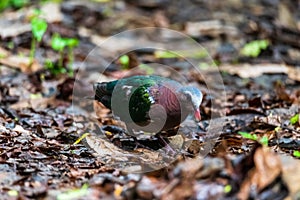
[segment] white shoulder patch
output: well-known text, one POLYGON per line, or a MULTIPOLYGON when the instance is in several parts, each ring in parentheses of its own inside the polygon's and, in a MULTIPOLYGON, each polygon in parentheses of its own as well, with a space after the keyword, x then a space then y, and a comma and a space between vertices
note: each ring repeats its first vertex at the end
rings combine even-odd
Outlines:
POLYGON ((125 90, 126 92, 126 96, 130 96, 130 95, 132 91, 131 90, 133 86, 124 85, 123 87, 122 85, 122 90, 125 90))

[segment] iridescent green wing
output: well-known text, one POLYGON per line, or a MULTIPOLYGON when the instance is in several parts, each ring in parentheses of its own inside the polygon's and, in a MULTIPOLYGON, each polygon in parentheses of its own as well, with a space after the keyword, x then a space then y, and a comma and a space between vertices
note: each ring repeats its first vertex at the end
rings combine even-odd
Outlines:
POLYGON ((150 111, 150 106, 155 103, 153 98, 150 95, 149 91, 152 87, 157 85, 159 81, 157 79, 150 76, 135 76, 124 79, 119 80, 115 86, 113 91, 111 100, 112 104, 112 109, 115 115, 119 116, 122 121, 127 122, 131 122, 131 121, 139 123, 145 122, 149 119, 148 114, 149 109, 150 111))
POLYGON ((129 101, 129 109, 130 115, 133 121, 138 123, 145 122, 150 119, 149 118, 148 113, 150 109, 151 105, 155 103, 155 100, 150 95, 149 90, 155 85, 147 83, 143 85, 138 87, 133 93, 129 101))

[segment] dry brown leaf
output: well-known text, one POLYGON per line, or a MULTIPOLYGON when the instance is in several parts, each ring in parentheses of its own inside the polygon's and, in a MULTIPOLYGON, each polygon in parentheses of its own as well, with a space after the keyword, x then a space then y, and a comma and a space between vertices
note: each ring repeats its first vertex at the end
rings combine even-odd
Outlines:
POLYGON ((170 24, 169 19, 165 16, 164 12, 160 11, 157 11, 154 15, 154 22, 158 27, 162 27, 166 28, 170 26, 170 24))
POLYGON ((249 171, 248 178, 247 177, 243 183, 242 183, 240 191, 237 195, 239 199, 248 199, 250 191, 250 188, 256 188, 257 192, 261 191, 263 189, 267 186, 280 174, 281 170, 281 163, 279 157, 269 149, 265 147, 262 147, 257 149, 254 155, 254 159, 255 167, 249 171))
POLYGON ((33 60, 33 62, 30 67, 30 58, 28 57, 24 57, 13 55, 10 56, 5 58, 1 58, 0 61, 1 64, 14 68, 19 69, 23 72, 26 73, 30 73, 35 72, 43 68, 42 67, 36 60, 33 60))
POLYGON ((114 144, 103 139, 95 136, 94 135, 90 135, 86 137, 86 140, 88 144, 99 156, 100 157, 105 159, 106 158, 110 160, 114 159, 118 161, 122 161, 126 162, 130 156, 133 156, 131 154, 127 153, 121 149, 115 146, 114 144))
POLYGON ((289 3, 293 1, 279 1, 278 6, 278 20, 280 25, 286 27, 287 27, 293 30, 293 29, 297 29, 297 22, 294 17, 295 9, 291 3, 289 3))
POLYGON ((44 4, 43 3, 41 10, 43 14, 43 16, 49 24, 50 23, 61 22, 63 18, 63 16, 60 9, 60 4, 52 2, 48 2, 44 4), (52 12, 49 12, 50 11, 52 12))
POLYGON ((31 30, 31 25, 29 23, 27 24, 22 23, 18 22, 14 22, 16 23, 12 23, 8 26, 3 27, 0 27, 0 35, 2 39, 8 38, 11 37, 15 37, 26 32, 32 31, 31 30))
POLYGON ((208 21, 188 22, 185 25, 185 32, 189 35, 193 36, 206 35, 210 35, 217 36, 223 33, 225 33, 228 35, 235 36, 238 34, 238 30, 233 26, 224 25, 220 20, 208 20, 208 21))
POLYGON ((280 159, 282 164, 282 175, 283 179, 287 185, 288 188, 290 193, 290 197, 293 199, 297 199, 297 193, 299 196, 300 188, 300 184, 294 184, 296 183, 300 183, 300 160, 298 160, 289 156, 285 155, 280 155, 280 159))
POLYGON ((23 100, 18 102, 14 104, 13 104, 10 106, 11 108, 16 110, 25 109, 29 107, 31 107, 30 104, 29 100, 23 100))
POLYGON ((29 131, 24 129, 22 126, 18 125, 17 124, 13 130, 14 131, 21 133, 25 136, 29 136, 30 134, 30 132, 29 131))
POLYGON ((283 73, 287 74, 288 72, 288 68, 286 65, 280 64, 269 64, 265 63, 267 64, 262 64, 252 65, 248 64, 232 65, 223 65, 219 67, 220 70, 225 71, 231 74, 236 74, 242 78, 252 78, 257 77, 265 73, 269 73, 274 74, 279 73, 283 73))
MULTIPOLYGON (((161 199, 166 200, 172 200, 183 199, 187 199, 193 196, 194 190, 195 189, 191 186, 195 184, 193 181, 184 181, 175 187, 174 189, 169 192, 165 192, 161 199)), ((174 181, 176 181, 176 179, 172 180, 174 181)), ((175 182, 174 186, 177 183, 175 182)))
POLYGON ((53 97, 49 97, 33 98, 30 99, 29 102, 32 108, 38 110, 44 109, 48 107, 48 105, 54 105, 54 104, 56 101, 55 96, 51 96, 53 97))
POLYGON ((242 78, 254 78, 264 74, 279 74, 283 73, 288 75, 291 79, 298 81, 300 81, 300 68, 290 66, 283 64, 278 64, 267 63, 263 64, 259 64, 253 65, 248 64, 230 65, 220 65, 219 70, 228 72, 228 73, 232 74, 236 74, 242 78))
POLYGON ((300 81, 300 68, 298 67, 288 67, 288 77, 294 80, 299 81, 300 81))
MULTIPOLYGON (((128 173, 132 172, 138 172, 143 170, 141 165, 146 163, 152 166, 153 165, 162 160, 162 157, 156 152, 154 152, 144 149, 140 151, 136 150, 135 152, 131 151, 126 151, 119 148, 112 143, 103 139, 98 136, 90 135, 86 137, 87 144, 96 152, 99 157, 109 165, 119 168, 123 171, 128 173)), ((164 166, 161 165, 155 167, 160 168, 164 166)))
POLYGON ((141 180, 137 186, 137 195, 143 199, 153 199, 154 197, 154 193, 158 193, 157 194, 161 193, 161 190, 166 187, 166 182, 163 181, 159 179, 153 177, 143 176, 142 180, 141 180))
POLYGON ((264 148, 258 148, 254 155, 254 160, 256 168, 256 172, 252 178, 252 184, 257 184, 258 188, 258 190, 262 190, 264 188, 269 184, 280 174, 281 168, 281 163, 278 156, 272 152, 271 153, 270 149, 262 147, 264 148))
POLYGON ((97 101, 93 101, 93 106, 96 116, 102 119, 103 118, 107 117, 107 116, 110 111, 108 108, 107 108, 101 103, 97 101))
POLYGON ((203 166, 204 162, 204 159, 200 157, 198 157, 194 159, 190 159, 180 163, 177 166, 174 170, 174 174, 180 175, 180 176, 185 178, 186 179, 191 179, 195 178, 196 175, 203 166))

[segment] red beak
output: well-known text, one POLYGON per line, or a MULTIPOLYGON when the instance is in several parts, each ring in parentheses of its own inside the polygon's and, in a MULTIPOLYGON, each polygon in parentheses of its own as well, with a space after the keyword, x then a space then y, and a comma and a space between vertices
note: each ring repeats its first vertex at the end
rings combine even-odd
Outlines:
POLYGON ((201 119, 200 110, 198 109, 196 109, 194 115, 195 119, 198 121, 202 120, 201 119))

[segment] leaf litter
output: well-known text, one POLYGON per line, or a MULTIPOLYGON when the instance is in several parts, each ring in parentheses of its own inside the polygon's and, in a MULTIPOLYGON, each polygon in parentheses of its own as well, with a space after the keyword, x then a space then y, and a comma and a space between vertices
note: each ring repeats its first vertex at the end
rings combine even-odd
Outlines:
MULTIPOLYGON (((108 80, 128 75, 150 73, 144 69, 128 73, 127 68, 132 68, 141 63, 154 62, 171 65, 179 72, 187 73, 188 80, 203 90, 204 98, 201 108, 202 120, 195 129, 188 122, 182 126, 183 137, 178 135, 168 139, 168 143, 181 149, 174 158, 162 150, 164 146, 155 138, 144 138, 136 140, 124 134, 124 126, 112 117, 110 111, 91 101, 82 102, 82 106, 97 108, 96 113, 91 115, 74 114, 71 108, 74 79, 66 74, 54 75, 43 67, 43 56, 37 54, 33 65, 29 68, 30 29, 28 20, 20 20, 31 8, 4 11, 10 21, 2 21, 0 25, 11 23, 8 29, 1 29, 0 88, 0 194, 5 199, 97 199, 102 198, 117 199, 283 199, 288 197, 296 199, 300 190, 298 182, 299 158, 296 153, 299 149, 299 113, 300 97, 298 61, 299 47, 299 30, 289 22, 290 26, 284 27, 274 23, 274 13, 277 7, 271 2, 259 2, 259 4, 207 3, 201 3, 201 9, 204 14, 199 15, 199 2, 193 1, 166 3, 162 1, 139 1, 135 2, 120 1, 118 5, 111 2, 101 3, 80 3, 71 1, 61 3, 61 12, 55 7, 55 18, 45 15, 49 26, 38 48, 42 51, 44 56, 57 63, 59 58, 51 48, 50 39, 52 34, 56 32, 66 38, 73 38, 78 35, 76 27, 80 26, 80 31, 88 29, 85 33, 88 39, 80 36, 79 46, 74 49, 75 63, 83 60, 94 46, 95 39, 103 39, 122 30, 144 26, 154 26, 173 27, 190 35, 198 41, 203 42, 219 66, 226 89, 226 102, 222 102, 220 96, 225 94, 207 92, 204 78, 198 76, 177 57, 158 58, 153 51, 135 51, 128 53, 129 65, 116 62, 111 64, 110 71, 102 76, 108 80), (265 40, 269 41, 268 47, 262 49, 252 57, 238 54, 244 45, 253 41, 265 40), (208 127, 213 120, 218 121, 221 116, 226 122, 221 128, 220 136, 216 138, 212 135, 205 135, 208 129, 219 130, 220 127, 208 127), (199 155, 207 138, 216 140, 214 147, 204 159, 199 155), (152 170, 144 174, 132 173, 146 168, 152 170), (234 20, 229 13, 230 8, 237 10, 234 20), (92 133, 79 142, 75 142, 85 133, 92 133), (140 12, 146 12, 147 16, 141 17, 140 12), (102 38, 98 38, 92 33, 100 34, 102 38), (223 12, 217 7, 225 6, 223 12), (173 163, 167 164, 169 159, 173 159, 173 163), (212 102, 218 108, 211 108, 212 102), (243 18, 247 12, 248 19, 243 18), (120 166, 120 160, 125 166, 120 166), (210 117, 213 112, 215 118, 210 117)), ((91 85, 95 78, 90 75, 80 86, 80 92, 91 96, 91 85)), ((126 48, 126 44, 116 40, 117 47, 110 47, 115 50, 126 48)), ((89 67, 99 65, 96 60, 88 61, 89 67)), ((207 67, 210 74, 217 73, 215 68, 207 67)), ((161 71, 162 74, 170 75, 169 71, 161 71)), ((68 63, 68 58, 64 57, 63 63, 68 63)), ((280 9, 286 5, 281 2, 280 9)), ((281 14, 280 21, 284 20, 281 14)))

